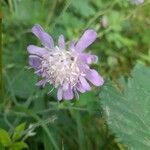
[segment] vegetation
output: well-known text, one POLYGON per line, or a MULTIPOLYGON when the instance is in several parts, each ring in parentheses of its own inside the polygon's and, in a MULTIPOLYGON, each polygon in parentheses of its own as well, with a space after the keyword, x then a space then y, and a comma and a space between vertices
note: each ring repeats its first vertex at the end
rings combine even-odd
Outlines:
POLYGON ((2 68, 4 89, 3 97, 0 103, 0 150, 20 150, 24 149, 35 150, 78 150, 76 149, 85 150, 150 150, 150 101, 149 97, 150 85, 150 67, 150 14, 149 10, 150 6, 150 2, 147 0, 137 6, 126 0, 33 0, 3 0, 2 3, 3 20, 2 25, 2 42, 3 53, 2 58, 3 70, 2 68), (98 56, 99 60, 97 64, 91 65, 105 78, 105 84, 99 88, 94 88, 89 92, 80 95, 79 100, 65 101, 58 102, 56 98, 56 90, 53 90, 50 94, 46 94, 53 88, 49 85, 44 88, 39 88, 34 85, 38 79, 32 70, 28 70, 28 61, 27 46, 32 43, 40 44, 30 31, 33 25, 39 23, 48 33, 52 35, 56 42, 60 34, 64 35, 67 42, 71 39, 76 39, 88 28, 92 28, 96 30, 98 34, 98 38, 90 48, 89 51, 98 56))

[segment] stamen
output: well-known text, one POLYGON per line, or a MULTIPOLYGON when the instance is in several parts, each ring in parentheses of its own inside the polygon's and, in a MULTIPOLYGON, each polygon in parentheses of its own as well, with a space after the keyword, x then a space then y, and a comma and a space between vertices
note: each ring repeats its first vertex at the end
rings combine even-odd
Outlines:
POLYGON ((74 85, 75 86, 78 81, 79 77, 84 75, 82 71, 80 70, 78 65, 77 60, 76 58, 72 56, 70 51, 62 50, 57 47, 54 47, 56 48, 52 51, 49 51, 49 56, 44 58, 43 59, 41 65, 42 63, 42 68, 45 73, 48 74, 48 80, 52 82, 52 84, 53 82, 55 87, 62 86, 63 86, 64 83, 71 86, 72 89, 74 85))

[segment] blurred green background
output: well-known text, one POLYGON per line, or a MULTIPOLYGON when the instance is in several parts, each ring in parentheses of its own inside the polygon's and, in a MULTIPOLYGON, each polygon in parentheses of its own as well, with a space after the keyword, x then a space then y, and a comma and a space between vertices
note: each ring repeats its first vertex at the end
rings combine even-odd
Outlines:
MULTIPOLYGON (((32 35, 30 31, 33 25, 38 23, 53 37, 56 43, 60 34, 64 34, 66 41, 79 38, 86 28, 92 28, 96 30, 98 34, 98 38, 95 42, 89 49, 92 53, 98 55, 99 59, 98 63, 91 66, 96 68, 105 79, 110 79, 115 83, 117 79, 123 75, 126 77, 137 62, 147 65, 150 65, 150 3, 146 0, 143 4, 137 5, 133 5, 127 0, 41 0, 2 0, 2 9, 3 15, 2 30, 3 66, 3 73, 5 89, 4 94, 4 98, 0 104, 0 127, 8 131, 10 137, 13 143, 17 142, 12 137, 15 127, 24 122, 26 125, 26 131, 22 124, 19 130, 24 131, 22 135, 17 139, 19 144, 15 144, 11 150, 18 150, 27 147, 32 150, 49 150, 53 149, 72 150, 83 149, 90 150, 121 150, 126 149, 122 142, 118 143, 115 138, 115 135, 111 133, 103 116, 99 95, 101 88, 93 88, 92 91, 85 94, 81 94, 79 100, 65 101, 58 103, 56 99, 56 91, 54 91, 48 95, 48 93, 52 87, 47 85, 43 90, 35 86, 37 78, 33 71, 27 69, 28 63, 28 57, 26 49, 29 44, 40 45, 39 41, 32 35), (27 135, 28 132, 27 128, 34 122, 36 135, 27 135), (54 115, 58 118, 50 123, 54 115), (22 138, 23 134, 27 137, 22 138)), ((8 138, 5 140, 7 148, 7 144, 8 138)))

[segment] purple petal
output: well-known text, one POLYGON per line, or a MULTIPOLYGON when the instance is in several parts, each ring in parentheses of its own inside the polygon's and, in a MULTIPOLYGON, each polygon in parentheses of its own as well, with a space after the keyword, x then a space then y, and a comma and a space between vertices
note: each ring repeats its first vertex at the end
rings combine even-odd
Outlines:
POLYGON ((32 32, 36 35, 34 36, 37 36, 44 46, 52 49, 53 47, 54 49, 54 42, 52 38, 49 34, 44 31, 40 25, 36 25, 32 28, 32 32))
POLYGON ((104 81, 102 77, 98 74, 98 72, 93 69, 90 69, 86 71, 86 77, 90 82, 96 86, 100 86, 103 85, 104 81))
POLYGON ((65 49, 65 43, 64 36, 62 35, 60 35, 58 40, 58 44, 59 48, 64 49, 65 49))
POLYGON ((42 48, 34 45, 30 45, 27 47, 27 51, 31 54, 34 54, 40 56, 42 56, 48 52, 45 48, 42 48))
POLYGON ((63 92, 61 87, 59 87, 57 92, 57 96, 58 100, 62 100, 62 98, 63 92))
POLYGON ((38 81, 36 84, 36 86, 45 86, 45 85, 47 81, 45 79, 38 81))
POLYGON ((75 41, 70 41, 69 44, 69 49, 72 51, 76 50, 75 49, 75 41))
POLYGON ((65 100, 69 100, 73 99, 74 95, 73 96, 73 92, 71 88, 69 88, 65 91, 63 91, 63 97, 65 100))
POLYGON ((87 91, 85 89, 80 82, 78 84, 77 82, 76 88, 79 92, 83 93, 87 91))
POLYGON ((88 31, 87 29, 78 41, 75 47, 76 51, 81 52, 94 42, 96 39, 97 33, 92 29, 88 29, 88 31))
POLYGON ((64 84, 63 82, 63 87, 62 87, 65 92, 69 87, 69 84, 65 82, 64 84))
POLYGON ((43 76, 43 71, 40 69, 34 72, 34 73, 38 75, 39 76, 43 76))
POLYGON ((39 68, 41 64, 41 60, 38 56, 32 55, 30 55, 29 58, 29 65, 35 69, 38 69, 39 68))
POLYGON ((99 58, 95 55, 85 54, 81 54, 77 57, 83 62, 89 64, 93 63, 97 63, 98 59, 99 58))
POLYGON ((82 85, 85 90, 90 91, 91 89, 90 85, 89 84, 85 78, 84 77, 80 77, 80 79, 79 79, 82 85))

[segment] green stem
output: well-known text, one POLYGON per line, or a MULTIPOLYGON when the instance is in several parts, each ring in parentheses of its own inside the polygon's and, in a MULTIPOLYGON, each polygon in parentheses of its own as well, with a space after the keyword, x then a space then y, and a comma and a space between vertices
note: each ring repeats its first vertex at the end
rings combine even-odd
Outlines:
POLYGON ((49 9, 52 11, 49 12, 46 23, 46 28, 51 22, 52 18, 54 14, 57 3, 57 0, 54 0, 53 3, 52 8, 49 9))
POLYGON ((10 91, 9 91, 13 101, 16 106, 20 104, 18 103, 14 93, 12 83, 6 71, 4 69, 4 75, 5 77, 10 91))
POLYGON ((90 110, 85 108, 77 107, 66 107, 62 106, 64 107, 58 108, 60 107, 54 108, 44 109, 46 110, 35 112, 38 114, 42 114, 47 113, 51 111, 60 110, 75 110, 79 111, 92 112, 98 112, 95 110, 90 110))
POLYGON ((55 150, 59 150, 59 147, 58 147, 56 142, 52 135, 51 134, 47 126, 39 116, 37 115, 32 111, 28 109, 19 107, 15 109, 17 110, 15 111, 23 112, 28 115, 30 116, 37 121, 41 123, 38 125, 42 125, 41 126, 47 135, 49 139, 52 143, 55 149, 55 150))
POLYGON ((63 9, 59 16, 57 17, 55 21, 51 26, 51 32, 55 26, 59 20, 60 20, 62 16, 66 11, 70 5, 72 0, 67 0, 66 4, 63 9))
POLYGON ((112 1, 110 5, 109 3, 109 5, 105 10, 101 11, 101 10, 97 13, 96 14, 96 15, 91 18, 87 24, 85 28, 86 29, 90 26, 91 26, 92 23, 98 18, 102 15, 103 15, 109 12, 114 6, 117 2, 119 0, 115 0, 112 4, 112 1))
POLYGON ((10 8, 10 12, 12 15, 13 17, 14 13, 13 7, 12 0, 8 0, 8 3, 10 8))
MULTIPOLYGON (((4 93, 3 93, 4 91, 3 91, 3 78, 2 78, 2 49, 1 49, 1 45, 2 45, 1 41, 2 41, 2 37, 0 36, 0 100, 3 100, 4 93)), ((0 34, 3 31, 1 30, 1 24, 2 24, 1 14, 0 14, 0 34)), ((0 12, 1 13, 1 12, 0 12)))

